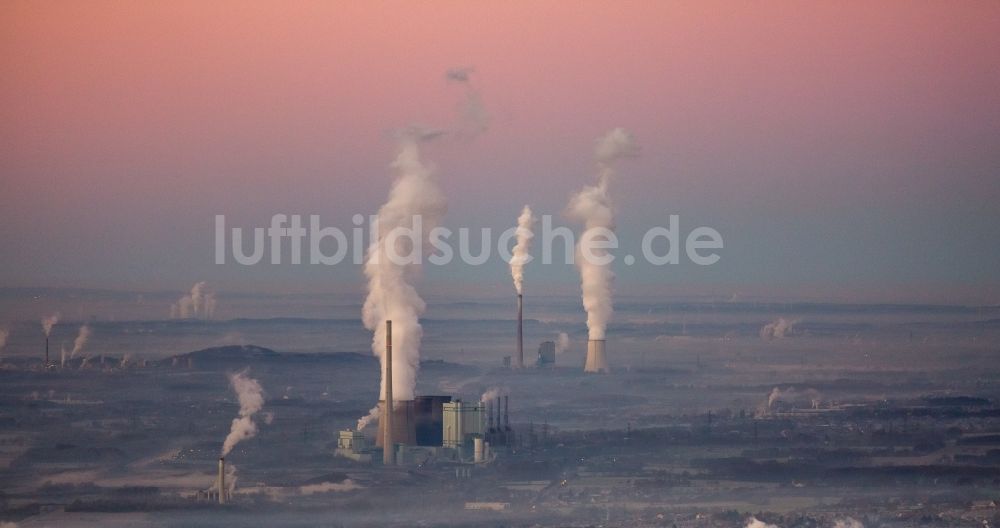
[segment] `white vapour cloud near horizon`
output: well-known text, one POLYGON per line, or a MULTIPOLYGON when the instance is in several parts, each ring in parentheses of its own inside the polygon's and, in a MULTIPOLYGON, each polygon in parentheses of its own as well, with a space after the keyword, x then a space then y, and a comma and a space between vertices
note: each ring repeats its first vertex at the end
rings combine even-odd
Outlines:
POLYGON ((87 343, 92 333, 91 329, 88 324, 84 324, 79 329, 78 334, 74 341, 74 345, 70 354, 71 359, 75 357, 84 347, 87 343))
POLYGON ((781 339, 791 334, 795 325, 800 322, 800 319, 788 319, 780 316, 778 319, 764 325, 759 332, 761 339, 769 340, 776 339, 781 339))
POLYGON ((535 222, 535 218, 530 207, 526 204, 517 220, 516 239, 516 243, 513 249, 510 261, 510 267, 515 289, 518 294, 523 294, 524 268, 530 257, 529 253, 533 237, 534 237, 532 229, 535 222))
POLYGON ((43 330, 44 336, 49 337, 53 328, 55 324, 57 324, 60 318, 60 314, 57 312, 53 314, 42 318, 41 323, 43 330))
POLYGON ((216 306, 216 294, 208 285, 206 281, 199 281, 194 284, 189 292, 184 295, 176 302, 171 305, 171 318, 176 319, 200 318, 209 319, 213 317, 216 306))
MULTIPOLYGON (((582 256, 582 248, 586 243, 602 239, 601 234, 615 231, 615 208, 608 192, 611 179, 617 174, 613 164, 619 159, 637 156, 638 148, 631 135, 622 128, 615 128, 597 140, 594 156, 598 166, 597 184, 585 186, 571 198, 566 215, 576 221, 583 223, 584 230, 577 245, 576 263, 580 273, 583 305, 587 313, 588 339, 605 339, 606 328, 613 312, 612 301, 614 274, 609 265, 597 262, 582 256)), ((607 255, 607 249, 590 247, 587 251, 598 259, 607 255)))
POLYGON ((757 519, 756 517, 750 517, 747 522, 744 528, 779 528, 777 525, 766 523, 757 519))
POLYGON ((255 436, 257 432, 257 426, 252 417, 263 407, 264 401, 263 391, 258 381, 248 376, 248 370, 246 369, 229 375, 229 381, 232 388, 236 393, 240 406, 237 418, 233 419, 230 431, 224 441, 220 456, 224 457, 241 441, 255 436))

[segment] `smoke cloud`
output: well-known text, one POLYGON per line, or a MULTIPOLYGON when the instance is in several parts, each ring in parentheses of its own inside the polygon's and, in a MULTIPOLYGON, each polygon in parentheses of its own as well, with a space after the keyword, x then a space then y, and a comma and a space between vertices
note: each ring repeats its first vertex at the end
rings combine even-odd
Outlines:
POLYGON ((237 395, 240 405, 239 416, 232 421, 231 431, 225 439, 220 456, 226 456, 236 444, 245 439, 251 438, 257 434, 257 428, 252 416, 262 409, 264 402, 263 391, 258 381, 248 376, 246 368, 245 370, 229 375, 230 384, 237 395))
POLYGON ((530 257, 529 252, 533 235, 532 229, 535 219, 529 206, 525 205, 518 219, 518 224, 516 232, 517 237, 510 262, 511 273, 516 291, 519 294, 523 293, 523 272, 525 264, 529 261, 530 257))
POLYGON ((759 333, 761 339, 769 340, 776 339, 781 339, 791 334, 794 327, 800 320, 798 319, 791 320, 780 316, 778 319, 767 324, 762 327, 759 333))
POLYGON ((864 528, 864 525, 859 521, 855 519, 850 517, 835 520, 833 528, 864 528))
POLYGON ((487 403, 492 401, 499 397, 504 395, 508 393, 508 390, 505 388, 495 387, 491 387, 484 392, 480 398, 480 402, 487 403))
POLYGON ((615 128, 597 141, 595 156, 598 166, 598 179, 596 184, 586 186, 571 198, 567 213, 569 217, 584 224, 584 231, 577 246, 576 262, 581 276, 582 301, 587 314, 589 339, 605 339, 606 327, 613 312, 612 287, 614 276, 609 264, 594 262, 608 256, 607 250, 600 248, 587 248, 594 259, 583 258, 582 247, 587 241, 600 240, 602 233, 613 232, 615 211, 608 192, 609 182, 615 174, 614 162, 622 158, 638 155, 638 149, 631 135, 621 128, 615 128))
POLYGON ((476 70, 471 67, 459 67, 450 69, 445 74, 445 78, 450 82, 462 84, 465 88, 465 97, 460 106, 459 111, 461 122, 457 133, 461 136, 474 137, 487 130, 491 119, 483 103, 479 92, 472 84, 472 75, 476 70))
POLYGON ((766 404, 766 410, 770 411, 776 402, 783 402, 794 405, 812 408, 819 408, 821 401, 819 392, 814 389, 807 389, 803 391, 796 391, 793 387, 783 390, 775 386, 768 396, 766 404))
POLYGON ((776 525, 770 524, 759 520, 755 517, 750 517, 747 522, 745 528, 780 528, 776 525))
POLYGON ((58 312, 46 317, 43 317, 41 321, 43 332, 46 337, 49 337, 54 326, 54 325, 58 323, 60 316, 58 312))
POLYGON ((80 352, 87 343, 90 337, 92 332, 88 324, 84 324, 79 329, 78 334, 74 341, 74 345, 70 354, 71 359, 75 357, 78 352, 80 352))
MULTIPOLYGON (((397 174, 387 201, 378 212, 378 237, 369 248, 364 269, 368 282, 368 294, 364 304, 362 314, 365 327, 373 332, 372 350, 382 363, 383 373, 385 368, 385 320, 393 320, 393 399, 407 400, 413 398, 419 361, 419 350, 423 330, 418 320, 426 305, 413 286, 421 274, 420 255, 429 244, 429 232, 439 225, 447 207, 445 196, 435 181, 431 170, 420 160, 420 144, 425 135, 411 132, 401 134, 398 154, 392 165, 397 174)), ((383 378, 380 390, 380 399, 384 399, 386 382, 383 378)))
POLYGON ((356 431, 362 431, 371 423, 379 418, 380 413, 380 409, 377 405, 370 410, 367 415, 359 419, 356 426, 356 431))
POLYGON ((568 334, 564 332, 560 332, 557 337, 555 344, 555 350, 556 354, 561 354, 566 351, 567 351, 570 345, 570 340, 568 334))
POLYGON ((216 305, 216 296, 214 291, 210 289, 205 281, 199 281, 192 286, 191 290, 177 301, 171 305, 171 318, 179 318, 183 319, 194 318, 212 319, 216 305))

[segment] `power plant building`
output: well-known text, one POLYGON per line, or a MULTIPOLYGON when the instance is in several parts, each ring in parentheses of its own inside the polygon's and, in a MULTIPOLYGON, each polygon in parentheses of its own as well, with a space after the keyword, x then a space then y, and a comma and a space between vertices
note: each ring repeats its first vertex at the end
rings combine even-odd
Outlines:
POLYGON ((485 409, 483 403, 467 403, 460 400, 443 403, 443 440, 442 445, 449 448, 462 449, 476 435, 481 436, 484 432, 485 409))
POLYGON ((538 367, 551 367, 555 365, 556 349, 554 341, 543 341, 538 348, 538 355, 536 365, 538 367))

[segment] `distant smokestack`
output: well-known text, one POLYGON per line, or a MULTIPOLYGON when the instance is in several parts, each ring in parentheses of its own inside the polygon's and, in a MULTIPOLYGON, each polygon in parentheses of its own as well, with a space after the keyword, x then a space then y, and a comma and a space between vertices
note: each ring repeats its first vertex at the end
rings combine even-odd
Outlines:
POLYGON ((505 395, 504 398, 504 430, 510 430, 509 423, 509 411, 508 407, 509 401, 509 396, 505 395))
POLYGON ((395 465, 395 450, 393 432, 393 394, 392 365, 393 361, 392 356, 392 324, 391 320, 386 320, 386 348, 385 352, 386 356, 385 365, 385 411, 380 419, 384 420, 383 459, 384 465, 395 465))
POLYGON ((220 504, 224 504, 226 501, 225 469, 225 458, 220 456, 218 466, 218 499, 220 504))
POLYGON ((48 335, 46 335, 45 344, 45 359, 44 366, 48 368, 49 362, 49 339, 48 335))
POLYGON ((590 373, 608 373, 609 369, 607 364, 605 348, 606 342, 604 339, 590 339, 588 343, 587 353, 585 367, 584 371, 590 373))
POLYGON ((494 430, 494 426, 493 411, 492 401, 487 401, 486 404, 488 420, 488 426, 487 431, 490 432, 494 430))
POLYGON ((523 295, 519 293, 517 296, 517 368, 524 368, 523 343, 523 295))

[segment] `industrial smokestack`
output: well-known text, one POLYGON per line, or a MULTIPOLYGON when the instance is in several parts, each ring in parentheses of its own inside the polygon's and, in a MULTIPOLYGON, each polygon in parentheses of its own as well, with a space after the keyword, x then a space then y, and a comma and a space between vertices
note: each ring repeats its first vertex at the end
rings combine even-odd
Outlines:
POLYGON ((220 504, 224 504, 226 501, 225 469, 225 458, 220 456, 218 466, 218 476, 217 480, 218 484, 218 499, 220 504))
POLYGON ((517 368, 524 368, 523 343, 523 295, 519 293, 517 296, 517 368))
POLYGON ((49 339, 48 335, 46 335, 45 344, 45 356, 44 367, 48 367, 49 363, 49 339))
POLYGON ((604 339, 590 339, 588 343, 587 353, 585 367, 584 371, 590 373, 608 373, 609 369, 606 358, 605 346, 606 342, 604 339))
POLYGON ((529 206, 525 205, 519 217, 516 232, 517 240, 512 252, 510 263, 511 272, 517 296, 517 350, 515 368, 524 368, 523 347, 523 289, 524 267, 531 258, 529 252, 533 235, 532 229, 535 219, 529 206))
POLYGON ((385 379, 385 411, 380 419, 384 420, 383 459, 384 465, 395 465, 395 449, 393 433, 393 394, 392 365, 393 361, 392 356, 392 320, 386 320, 385 379))
POLYGON ((504 419, 503 417, 504 424, 504 428, 507 432, 510 430, 509 421, 509 410, 508 406, 509 402, 509 396, 505 395, 504 398, 504 419))

